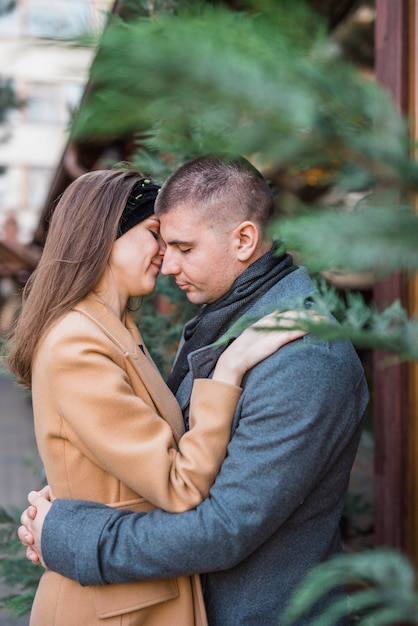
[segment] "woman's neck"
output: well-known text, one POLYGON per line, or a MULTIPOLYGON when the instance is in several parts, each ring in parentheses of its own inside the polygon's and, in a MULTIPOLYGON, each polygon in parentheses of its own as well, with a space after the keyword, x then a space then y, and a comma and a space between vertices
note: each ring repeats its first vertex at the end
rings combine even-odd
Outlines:
POLYGON ((106 271, 95 287, 94 292, 97 298, 111 310, 122 321, 124 321, 128 302, 128 298, 120 292, 109 274, 106 271))

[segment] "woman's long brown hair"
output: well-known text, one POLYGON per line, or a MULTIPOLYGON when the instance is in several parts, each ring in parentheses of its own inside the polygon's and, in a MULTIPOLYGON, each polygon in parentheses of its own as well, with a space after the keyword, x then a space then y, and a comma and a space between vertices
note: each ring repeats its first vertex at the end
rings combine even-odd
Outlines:
POLYGON ((124 167, 112 170, 97 170, 80 176, 65 190, 54 210, 40 263, 29 279, 23 291, 22 307, 8 344, 7 366, 22 384, 30 388, 33 358, 40 340, 54 322, 71 309, 91 291, 95 288, 106 267, 117 232, 119 220, 133 186, 144 177, 136 171, 124 167))

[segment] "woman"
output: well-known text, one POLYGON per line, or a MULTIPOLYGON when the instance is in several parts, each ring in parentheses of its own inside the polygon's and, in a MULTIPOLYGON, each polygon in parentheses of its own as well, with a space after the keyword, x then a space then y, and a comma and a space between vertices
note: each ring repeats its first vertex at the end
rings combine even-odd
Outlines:
MULTIPOLYGON (((130 298, 148 295, 153 291, 165 248, 159 238, 159 223, 152 210, 159 188, 136 172, 127 168, 90 172, 75 180, 65 191, 54 212, 41 262, 25 288, 23 308, 12 339, 8 365, 21 382, 32 389, 36 439, 53 497, 92 500, 135 511, 147 511, 156 506, 175 513, 196 507, 207 495, 226 453, 233 414, 241 392, 240 385, 243 373, 285 343, 302 335, 301 331, 261 334, 248 330, 232 343, 219 359, 212 380, 196 380, 192 395, 190 429, 185 435, 181 411, 153 363, 127 310, 130 298)), ((31 615, 31 626, 127 625, 168 626, 204 626, 206 621, 198 576, 93 588, 82 586, 48 570, 40 581, 31 615)))

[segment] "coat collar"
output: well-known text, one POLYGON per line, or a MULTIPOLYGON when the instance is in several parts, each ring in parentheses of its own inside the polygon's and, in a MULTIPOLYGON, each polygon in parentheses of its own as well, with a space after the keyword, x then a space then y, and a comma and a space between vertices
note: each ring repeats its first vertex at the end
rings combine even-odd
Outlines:
POLYGON ((77 304, 73 309, 87 317, 99 327, 102 331, 123 353, 125 357, 131 364, 137 376, 141 379, 161 416, 169 423, 173 430, 177 439, 184 433, 184 424, 181 412, 174 396, 168 388, 146 347, 139 331, 131 316, 127 312, 124 325, 111 308, 94 294, 90 294, 86 298, 77 304))
POLYGON ((106 303, 93 293, 91 293, 72 309, 81 313, 93 321, 103 332, 107 336, 124 351, 127 351, 135 353, 138 349, 138 345, 142 345, 142 338, 137 328, 129 314, 127 312, 125 325, 120 319, 106 303))

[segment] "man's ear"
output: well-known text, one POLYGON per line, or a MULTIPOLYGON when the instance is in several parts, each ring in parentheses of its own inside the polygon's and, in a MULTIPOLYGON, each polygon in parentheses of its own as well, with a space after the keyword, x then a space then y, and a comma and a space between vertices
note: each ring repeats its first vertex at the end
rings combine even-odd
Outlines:
POLYGON ((258 245, 260 236, 259 229, 253 221, 244 221, 238 225, 234 231, 234 241, 236 245, 237 258, 241 261, 248 261, 254 253, 258 245))

